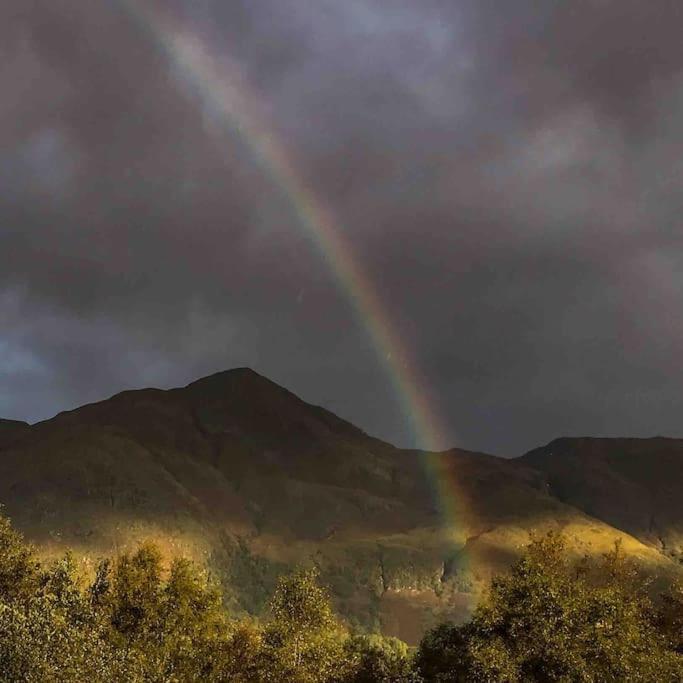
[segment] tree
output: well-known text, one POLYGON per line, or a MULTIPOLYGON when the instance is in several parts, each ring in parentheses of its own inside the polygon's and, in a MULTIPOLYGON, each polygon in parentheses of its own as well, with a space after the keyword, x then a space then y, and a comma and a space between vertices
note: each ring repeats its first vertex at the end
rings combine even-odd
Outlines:
POLYGON ((262 627, 257 623, 249 620, 245 620, 236 625, 222 654, 219 674, 216 680, 221 681, 230 681, 234 683, 260 683, 270 680, 277 680, 270 675, 269 666, 269 659, 265 654, 262 627))
POLYGON ((115 565, 106 604, 109 609, 113 634, 124 641, 127 647, 131 647, 137 642, 153 639, 160 623, 160 614, 162 590, 161 571, 161 555, 157 547, 146 543, 132 556, 126 554, 120 557, 115 565))
POLYGON ((415 668, 426 681, 437 683, 455 683, 466 680, 469 659, 467 635, 463 627, 452 623, 442 623, 426 633, 421 642, 415 657, 415 668))
POLYGON ((617 547, 598 564, 574 563, 568 558, 563 537, 554 532, 534 540, 521 559, 508 574, 495 578, 487 597, 476 610, 469 625, 428 633, 421 646, 417 664, 427 681, 610 681, 677 681, 683 678, 682 662, 655 626, 654 610, 638 574, 617 547))
POLYGON ((264 631, 264 641, 269 667, 276 676, 273 680, 284 680, 305 683, 317 683, 341 677, 344 666, 343 655, 343 643, 346 637, 345 631, 334 615, 327 591, 319 585, 317 569, 301 570, 280 579, 272 599, 270 609, 272 616, 264 631))
POLYGON ((344 679, 345 683, 417 683, 420 679, 414 670, 407 645, 398 639, 379 635, 362 635, 350 638, 345 647, 345 657, 349 664, 349 671, 344 679))
POLYGON ((39 578, 39 563, 36 558, 33 548, 25 542, 22 536, 12 528, 9 520, 0 513, 0 600, 6 603, 11 603, 26 598, 34 592, 39 578))
POLYGON ((107 638, 79 584, 73 559, 68 555, 41 573, 37 580, 33 581, 34 591, 10 602, 0 599, 0 669, 3 681, 9 683, 19 682, 26 683, 73 681, 89 681, 93 683, 137 681, 136 672, 116 650, 107 638))
POLYGON ((677 580, 672 585, 661 597, 661 603, 658 615, 658 624, 662 632, 666 638, 671 648, 683 657, 683 581, 677 580))
POLYGON ((3 683, 183 683, 192 681, 250 683, 426 683, 617 682, 655 683, 683 681, 683 585, 674 583, 657 609, 648 597, 648 585, 617 546, 599 562, 574 562, 568 557, 562 536, 552 533, 535 539, 509 573, 495 578, 487 595, 466 625, 442 624, 426 634, 413 661, 405 644, 395 639, 374 635, 351 636, 334 615, 327 591, 319 585, 317 570, 301 570, 280 579, 271 601, 270 617, 264 624, 254 620, 230 621, 224 612, 221 597, 205 572, 190 562, 178 558, 167 570, 156 547, 147 544, 131 555, 101 562, 91 583, 84 582, 70 553, 48 566, 40 566, 31 547, 0 517, 0 677, 3 683))
POLYGON ((163 588, 158 611, 159 623, 157 636, 161 658, 165 663, 165 671, 168 676, 174 675, 180 680, 210 680, 220 669, 228 636, 227 620, 223 610, 220 592, 211 584, 206 576, 191 561, 177 558, 172 564, 168 580, 163 588))
POLYGON ((220 593, 210 582, 204 572, 187 560, 177 559, 172 564, 166 581, 163 576, 160 552, 153 545, 144 545, 133 556, 123 555, 111 568, 107 562, 101 564, 90 590, 91 599, 97 604, 108 629, 108 637, 143 671, 146 678, 165 681, 224 680, 219 674, 222 669, 229 637, 227 619, 223 610, 220 593))

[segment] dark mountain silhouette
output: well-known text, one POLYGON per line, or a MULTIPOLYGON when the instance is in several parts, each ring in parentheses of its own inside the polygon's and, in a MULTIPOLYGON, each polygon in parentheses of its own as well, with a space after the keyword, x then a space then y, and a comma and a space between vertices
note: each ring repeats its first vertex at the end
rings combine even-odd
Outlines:
MULTIPOLYGON (((631 471, 635 486, 655 492, 660 479, 636 476, 636 469, 617 469, 609 457, 596 469, 583 461, 582 447, 533 452, 515 461, 455 449, 438 455, 398 449, 367 434, 322 408, 313 406, 249 369, 237 369, 204 378, 181 389, 129 391, 29 427, 21 423, 0 422, 0 501, 17 526, 49 557, 71 546, 88 571, 98 556, 129 549, 144 540, 155 540, 167 555, 185 554, 207 565, 222 582, 231 610, 261 612, 277 575, 297 564, 316 562, 333 591, 339 609, 350 619, 414 641, 428 624, 441 617, 464 615, 489 577, 514 559, 534 531, 561 526, 576 554, 605 552, 619 539, 625 551, 654 571, 676 572, 676 563, 663 549, 658 534, 663 528, 672 540, 683 526, 673 501, 665 516, 651 497, 638 493, 642 514, 619 513, 631 471), (457 482, 451 493, 457 515, 444 521, 428 473, 436 462, 445 480, 457 482), (657 534, 640 526, 648 514, 657 520, 657 534), (571 486, 562 488, 564 461, 572 471, 571 486), (582 470, 594 483, 581 485, 582 470), (598 502, 603 493, 614 500, 598 502)), ((657 445, 671 492, 680 491, 681 442, 657 445)), ((651 464, 646 447, 638 453, 651 464)))
POLYGON ((28 423, 19 421, 12 420, 0 419, 0 449, 4 448, 8 446, 19 439, 22 435, 27 434, 30 430, 30 426, 28 423))

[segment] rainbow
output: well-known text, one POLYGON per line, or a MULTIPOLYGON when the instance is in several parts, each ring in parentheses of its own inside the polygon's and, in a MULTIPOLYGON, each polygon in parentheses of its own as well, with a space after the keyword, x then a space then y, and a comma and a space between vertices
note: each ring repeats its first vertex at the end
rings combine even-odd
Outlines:
POLYGON ((244 145, 253 161, 286 199, 296 215, 298 224, 329 266, 339 287, 370 337, 379 359, 389 379, 423 457, 426 471, 444 522, 448 528, 462 528, 465 521, 464 497, 449 459, 439 450, 445 447, 446 433, 406 346, 396 332, 372 282, 363 270, 341 228, 330 211, 306 185, 295 167, 287 150, 264 120, 256 98, 240 74, 240 70, 225 54, 215 59, 200 37, 168 16, 143 5, 139 0, 116 0, 120 6, 190 86, 202 109, 232 137, 237 137, 244 145))

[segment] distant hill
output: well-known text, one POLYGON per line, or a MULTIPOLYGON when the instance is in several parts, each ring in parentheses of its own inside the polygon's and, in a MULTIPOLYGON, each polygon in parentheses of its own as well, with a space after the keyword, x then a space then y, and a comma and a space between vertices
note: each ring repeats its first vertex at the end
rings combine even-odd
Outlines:
POLYGON ((561 438, 520 458, 522 463, 543 473, 554 496, 615 527, 622 529, 673 558, 683 561, 683 440, 664 438, 635 439, 615 438, 561 438))
MULTIPOLYGON (((490 576, 513 560, 534 531, 562 526, 576 554, 605 552, 619 539, 626 551, 652 570, 672 572, 678 567, 656 534, 642 533, 641 516, 618 515, 625 488, 613 488, 602 464, 596 470, 569 448, 563 456, 538 451, 513 461, 455 449, 438 455, 398 449, 367 434, 324 409, 309 404, 250 369, 238 369, 207 377, 180 389, 130 391, 34 425, 0 421, 0 500, 10 517, 48 557, 73 547, 87 569, 98 556, 130 549, 144 539, 155 540, 166 554, 186 554, 205 564, 222 580, 229 608, 235 611, 261 612, 277 575, 299 563, 318 563, 340 609, 350 621, 377 628, 414 642, 428 625, 445 616, 463 617, 490 576), (445 524, 424 467, 427 458, 437 459, 444 476, 457 482, 454 492, 461 513, 445 524), (557 483, 564 480, 560 463, 571 456, 576 459, 570 488, 557 483), (593 481, 580 488, 582 474, 593 481), (598 505, 600 494, 612 498, 598 505)), ((675 539, 683 525, 673 502, 665 518, 651 498, 639 493, 638 504, 667 529, 667 539, 675 539)), ((668 468, 662 478, 680 491, 681 444, 669 441, 671 448, 656 459, 668 468)), ((658 479, 652 473, 648 490, 656 491, 658 479)))

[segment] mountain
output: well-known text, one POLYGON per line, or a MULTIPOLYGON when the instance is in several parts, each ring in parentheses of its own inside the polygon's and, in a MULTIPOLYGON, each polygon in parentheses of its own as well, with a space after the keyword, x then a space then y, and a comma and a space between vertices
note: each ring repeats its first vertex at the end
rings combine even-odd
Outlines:
POLYGON ((661 437, 648 439, 566 438, 558 439, 523 456, 520 461, 544 474, 551 493, 560 500, 629 533, 683 563, 683 441, 661 437))
POLYGON ((19 421, 12 420, 0 419, 0 449, 6 448, 22 436, 30 431, 30 426, 28 423, 19 421))
MULTIPOLYGON (((437 455, 399 449, 372 437, 324 409, 311 405, 249 369, 238 369, 207 377, 180 389, 128 391, 32 426, 0 422, 0 500, 11 519, 50 558, 71 547, 89 572, 97 557, 131 549, 144 540, 154 540, 167 556, 183 554, 207 565, 222 583, 230 610, 261 613, 278 575, 297 564, 315 562, 332 589, 338 608, 349 620, 414 642, 436 619, 465 616, 489 577, 513 561, 534 530, 564 528, 571 550, 578 555, 605 552, 619 539, 624 550, 655 572, 676 572, 676 563, 662 551, 659 541, 616 519, 622 490, 615 491, 613 503, 590 506, 581 492, 579 471, 573 498, 558 490, 559 464, 566 457, 534 452, 514 461, 455 449, 437 455), (448 495, 459 512, 444 520, 442 501, 435 499, 430 473, 435 467, 453 486, 448 495)), ((683 524, 674 509, 666 522, 673 535, 683 524)), ((611 491, 596 484, 594 500, 611 491)), ((671 463, 680 463, 680 450, 671 449, 671 463)))

